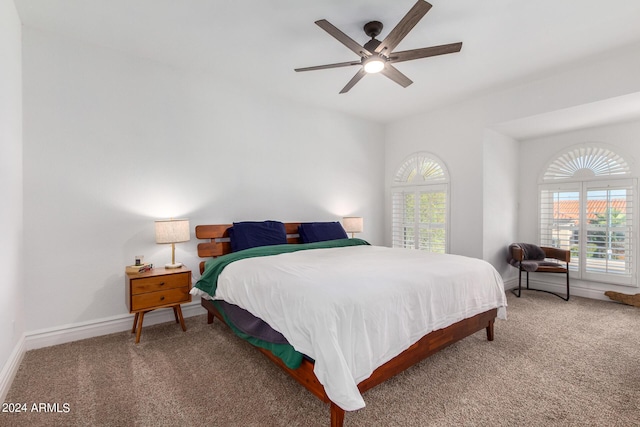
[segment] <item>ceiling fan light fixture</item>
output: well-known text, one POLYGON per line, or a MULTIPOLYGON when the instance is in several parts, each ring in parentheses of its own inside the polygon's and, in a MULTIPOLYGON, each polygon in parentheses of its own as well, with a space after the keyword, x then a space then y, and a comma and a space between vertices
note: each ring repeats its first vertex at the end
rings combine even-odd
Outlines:
POLYGON ((365 72, 370 73, 377 73, 383 70, 385 65, 385 61, 382 59, 378 57, 372 57, 370 58, 369 58, 363 62, 365 72))

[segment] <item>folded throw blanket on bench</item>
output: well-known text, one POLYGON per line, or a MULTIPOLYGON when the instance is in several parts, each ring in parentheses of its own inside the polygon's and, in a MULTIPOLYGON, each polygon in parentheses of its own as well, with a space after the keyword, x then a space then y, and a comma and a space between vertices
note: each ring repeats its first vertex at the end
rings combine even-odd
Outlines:
POLYGON ((508 260, 509 264, 517 268, 523 267, 521 268, 528 272, 535 272, 540 266, 547 265, 555 266, 558 263, 544 261, 545 259, 545 254, 544 250, 535 244, 525 243, 514 243, 509 246, 509 256, 508 260), (523 260, 522 262, 512 257, 513 248, 520 248, 523 253, 523 260))

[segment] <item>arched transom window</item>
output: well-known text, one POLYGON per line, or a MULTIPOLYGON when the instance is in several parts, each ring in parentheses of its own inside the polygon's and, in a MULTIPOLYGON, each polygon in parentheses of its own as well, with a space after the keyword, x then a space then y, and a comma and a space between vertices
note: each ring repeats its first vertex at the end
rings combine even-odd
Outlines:
POLYGON ((545 182, 574 178, 579 179, 598 177, 609 177, 630 175, 630 168, 626 161, 619 155, 608 148, 591 145, 584 145, 582 146, 574 147, 558 156, 550 162, 544 173, 543 178, 545 182))
POLYGON ((434 156, 428 153, 416 153, 405 160, 397 170, 394 181, 395 184, 416 184, 425 183, 448 182, 448 175, 442 163, 434 156))

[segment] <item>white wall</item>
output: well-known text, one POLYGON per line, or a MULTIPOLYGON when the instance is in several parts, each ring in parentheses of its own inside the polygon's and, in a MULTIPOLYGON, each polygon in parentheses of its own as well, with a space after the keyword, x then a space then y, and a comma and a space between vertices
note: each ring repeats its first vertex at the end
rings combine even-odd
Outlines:
POLYGON ((519 212, 518 207, 519 159, 519 142, 514 139, 491 130, 485 130, 483 149, 483 258, 493 264, 504 279, 517 276, 514 269, 504 262, 508 255, 508 245, 513 242, 514 236, 518 235, 518 224, 519 212))
POLYGON ((24 302, 25 286, 23 278, 23 235, 22 144, 22 80, 21 49, 21 24, 12 0, 0 0, 0 69, 0 151, 0 200, 0 227, 3 231, 0 246, 0 258, 3 263, 0 275, 0 373, 0 401, 4 401, 4 394, 8 389, 7 383, 13 375, 12 356, 16 358, 16 352, 25 330, 24 302))
MULTIPOLYGON (((349 213, 365 217, 365 232, 360 236, 374 243, 383 242, 383 177, 384 157, 382 128, 374 123, 247 92, 240 86, 208 74, 189 73, 147 60, 24 28, 24 130, 25 246, 30 266, 26 273, 28 331, 33 333, 127 315, 124 299, 124 266, 133 262, 135 255, 145 255, 145 260, 160 266, 170 260, 170 247, 154 244, 153 219, 188 216, 193 230, 196 224, 269 219, 288 221, 336 220, 349 213)), ((176 245, 176 259, 197 271, 196 239, 193 233, 191 242, 176 245)))
MULTIPOLYGON (((517 241, 521 237, 512 230, 519 229, 519 225, 507 222, 503 233, 495 233, 495 221, 489 216, 485 216, 485 203, 495 202, 495 197, 490 196, 485 200, 484 196, 490 194, 500 178, 510 176, 513 172, 514 149, 509 142, 501 141, 494 133, 486 130, 499 128, 502 123, 630 94, 640 92, 640 81, 637 77, 640 66, 640 50, 626 49, 575 67, 537 80, 533 80, 463 102, 402 119, 389 125, 386 130, 386 172, 387 183, 401 160, 410 153, 420 150, 431 151, 448 165, 451 181, 451 252, 486 259, 492 262, 499 271, 505 271, 506 262, 502 256, 502 245, 507 241, 517 241), (511 147, 504 152, 494 147, 495 143, 511 147)), ((506 209, 513 209, 513 201, 518 199, 516 186, 505 187, 502 195, 510 206, 506 209)), ((386 228, 384 238, 388 244, 391 240, 390 227, 386 228)), ((525 160, 517 166, 524 169, 529 167, 525 160)), ((385 202, 390 207, 388 195, 385 202)), ((525 209, 521 205, 519 213, 525 209)))

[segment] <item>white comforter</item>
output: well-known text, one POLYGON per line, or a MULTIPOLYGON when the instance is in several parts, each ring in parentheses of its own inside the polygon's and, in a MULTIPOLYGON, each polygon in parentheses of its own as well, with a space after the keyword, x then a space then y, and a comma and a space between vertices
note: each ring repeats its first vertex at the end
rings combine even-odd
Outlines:
POLYGON ((307 250, 271 256, 239 260, 227 266, 219 277, 215 297, 237 305, 266 321, 270 326, 284 335, 294 348, 315 360, 314 372, 331 400, 345 410, 355 410, 366 406, 356 385, 371 375, 376 368, 399 354, 428 333, 493 308, 498 308, 498 318, 506 318, 506 300, 502 279, 495 269, 485 261, 461 256, 432 254, 420 251, 371 246, 355 246, 336 248, 307 250))

